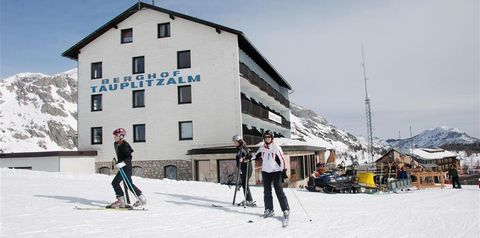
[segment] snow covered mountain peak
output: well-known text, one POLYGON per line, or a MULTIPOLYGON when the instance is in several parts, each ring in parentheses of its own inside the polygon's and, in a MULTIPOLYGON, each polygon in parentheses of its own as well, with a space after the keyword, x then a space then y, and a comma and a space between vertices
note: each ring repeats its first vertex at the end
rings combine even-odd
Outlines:
MULTIPOLYGON (((290 118, 292 125, 292 139, 297 139, 302 140, 323 146, 327 149, 335 149, 338 159, 343 160, 348 164, 352 158, 358 159, 360 162, 364 162, 368 157, 366 153, 367 149, 367 143, 365 139, 357 137, 343 130, 337 128, 331 124, 324 118, 312 111, 290 102, 291 115, 290 118)), ((383 154, 388 146, 385 142, 377 138, 374 140, 374 146, 375 154, 379 155, 383 154)))
POLYGON ((1 134, 0 139, 0 152, 28 152, 48 150, 71 150, 76 148, 75 142, 77 109, 77 73, 76 68, 65 72, 51 76, 40 73, 21 73, 11 76, 0 81, 0 130, 1 134))
POLYGON ((452 128, 444 126, 428 129, 417 135, 411 138, 401 139, 390 139, 386 141, 394 147, 401 149, 410 148, 410 146, 422 148, 432 148, 439 147, 447 145, 466 145, 470 144, 479 143, 480 141, 479 139, 470 136, 465 133, 457 128, 452 128))

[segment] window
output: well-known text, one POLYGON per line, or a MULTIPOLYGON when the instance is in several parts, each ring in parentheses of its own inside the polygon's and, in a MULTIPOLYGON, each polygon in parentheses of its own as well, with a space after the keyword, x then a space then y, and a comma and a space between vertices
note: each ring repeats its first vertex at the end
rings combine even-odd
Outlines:
POLYGON ((179 122, 179 140, 192 140, 193 138, 193 122, 191 121, 182 121, 184 122, 179 122))
POLYGON ((177 167, 174 165, 168 165, 164 167, 164 177, 168 179, 175 180, 177 179, 177 167))
POLYGON ((290 180, 292 181, 296 181, 304 179, 304 175, 303 156, 291 156, 290 159, 290 172, 291 172, 290 176, 290 180))
POLYGON ((235 185, 236 183, 237 168, 236 167, 236 160, 232 159, 228 159, 230 160, 217 160, 217 176, 219 184, 235 185))
POLYGON ((145 107, 144 97, 145 93, 145 90, 135 90, 133 91, 132 92, 132 100, 133 108, 144 107, 145 107))
POLYGON ((144 73, 145 64, 144 63, 144 56, 139 56, 141 57, 133 57, 132 60, 132 74, 135 74, 144 73))
POLYGON ((178 51, 177 54, 177 68, 180 69, 186 68, 190 68, 191 66, 190 50, 185 50, 187 51, 178 51))
POLYGON ((91 144, 102 144, 102 127, 92 127, 91 130, 91 144))
POLYGON ((158 24, 158 38, 161 38, 170 37, 170 23, 160 23, 162 24, 158 24))
POLYGON ((132 176, 143 177, 143 168, 140 166, 133 166, 132 169, 132 176))
POLYGON ((133 42, 133 29, 131 28, 127 29, 125 29, 121 30, 121 42, 122 44, 126 43, 130 43, 133 42))
POLYGON ((200 181, 213 182, 212 174, 210 171, 210 161, 208 160, 204 160, 202 161, 199 160, 195 161, 195 179, 196 181, 200 181))
POLYGON ((191 85, 186 85, 188 86, 178 86, 178 104, 185 104, 190 103, 192 102, 191 97, 191 85))
POLYGON ((91 64, 91 79, 97 79, 102 78, 102 62, 96 62, 91 64))
POLYGON ((28 170, 32 170, 32 167, 30 166, 21 166, 17 167, 8 167, 8 169, 19 169, 28 170))
POLYGON ((102 95, 100 94, 96 94, 98 95, 91 95, 91 111, 102 111, 102 95))
POLYGON ((133 125, 133 130, 134 134, 133 137, 134 142, 145 142, 146 135, 145 130, 145 124, 135 124, 137 125, 133 125))
POLYGON ((99 169, 99 173, 101 174, 110 175, 110 168, 108 167, 102 167, 99 169))

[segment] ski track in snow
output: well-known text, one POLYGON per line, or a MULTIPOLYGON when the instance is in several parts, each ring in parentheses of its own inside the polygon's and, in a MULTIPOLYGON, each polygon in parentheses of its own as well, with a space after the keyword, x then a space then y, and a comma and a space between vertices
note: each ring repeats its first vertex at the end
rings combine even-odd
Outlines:
MULTIPOLYGON (((367 194, 334 194, 314 193, 299 189, 285 189, 291 210, 289 227, 282 228, 281 211, 274 195, 275 217, 266 219, 259 217, 263 212, 263 187, 252 187, 252 194, 260 207, 246 208, 231 205, 233 192, 228 186, 204 182, 157 180, 134 177, 134 181, 145 194, 148 202, 148 211, 74 210, 75 206, 87 207, 94 206, 102 206, 115 200, 110 183, 113 177, 99 174, 89 175, 1 169, 1 237, 193 237, 382 237, 477 237, 480 232, 480 191, 477 186, 464 186, 463 190, 443 189, 415 190, 407 193, 371 195, 367 194), (297 195, 313 221, 309 222, 293 192, 297 195), (213 203, 222 207, 212 207, 213 203)), ((242 200, 242 194, 236 198, 238 202, 242 200)))

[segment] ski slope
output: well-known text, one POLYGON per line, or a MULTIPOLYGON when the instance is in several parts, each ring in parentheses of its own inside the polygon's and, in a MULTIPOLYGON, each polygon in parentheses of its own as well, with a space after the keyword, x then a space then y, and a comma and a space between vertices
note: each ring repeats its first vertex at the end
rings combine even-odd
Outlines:
POLYGON ((113 177, 99 174, 91 175, 0 169, 1 177, 1 237, 191 237, 381 237, 477 237, 480 232, 480 191, 477 186, 466 186, 461 190, 454 190, 450 188, 415 191, 399 194, 370 195, 366 194, 334 194, 314 193, 299 189, 285 189, 291 209, 290 226, 282 228, 279 206, 274 195, 275 217, 266 219, 258 217, 263 213, 263 189, 259 187, 252 187, 253 197, 261 207, 254 208, 233 207, 231 204, 233 192, 228 186, 211 183, 187 181, 157 180, 134 177, 134 182, 142 189, 148 200, 148 211, 123 211, 101 210, 86 211, 72 209, 76 206, 88 207, 95 206, 102 206, 113 201, 114 197, 110 184, 113 177), (310 222, 300 206, 299 199, 307 210, 313 222, 310 222), (221 207, 212 207, 213 203, 221 207))

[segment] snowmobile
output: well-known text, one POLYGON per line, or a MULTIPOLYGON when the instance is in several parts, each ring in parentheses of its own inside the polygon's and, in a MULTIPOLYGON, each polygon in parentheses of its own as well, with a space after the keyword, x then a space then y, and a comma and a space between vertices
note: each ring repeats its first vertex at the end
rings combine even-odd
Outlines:
POLYGON ((360 189, 360 187, 356 181, 356 178, 353 174, 349 173, 345 175, 339 175, 333 171, 328 171, 320 175, 320 177, 316 178, 314 182, 314 186, 307 188, 310 191, 316 191, 316 187, 320 188, 326 193, 357 193, 360 189))

